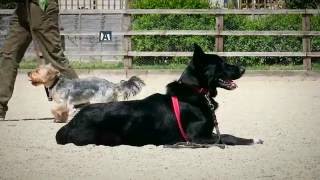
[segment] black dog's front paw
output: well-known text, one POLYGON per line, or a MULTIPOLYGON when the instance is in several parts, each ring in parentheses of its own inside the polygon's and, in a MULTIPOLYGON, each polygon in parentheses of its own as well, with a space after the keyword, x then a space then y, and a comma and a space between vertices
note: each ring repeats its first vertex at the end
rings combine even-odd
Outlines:
POLYGON ((263 144, 265 142, 261 139, 253 139, 253 144, 263 144))

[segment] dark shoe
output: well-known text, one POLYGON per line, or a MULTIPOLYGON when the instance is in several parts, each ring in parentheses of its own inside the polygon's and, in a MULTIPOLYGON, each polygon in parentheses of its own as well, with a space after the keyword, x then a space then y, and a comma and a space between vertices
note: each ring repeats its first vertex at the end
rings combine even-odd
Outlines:
POLYGON ((2 120, 6 120, 5 119, 6 112, 0 112, 0 121, 2 120))

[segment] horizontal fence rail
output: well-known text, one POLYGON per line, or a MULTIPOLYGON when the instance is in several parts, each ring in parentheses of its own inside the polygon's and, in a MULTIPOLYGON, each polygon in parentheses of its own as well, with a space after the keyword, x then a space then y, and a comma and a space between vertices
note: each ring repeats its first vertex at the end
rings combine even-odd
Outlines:
MULTIPOLYGON (((320 9, 279 9, 275 10, 263 9, 249 9, 245 10, 233 9, 123 9, 115 10, 111 9, 106 10, 102 9, 62 9, 59 14, 63 15, 92 14, 116 14, 133 15, 156 14, 165 14, 169 15, 172 14, 181 15, 188 14, 186 15, 197 14, 222 15, 226 15, 230 14, 237 15, 286 15, 293 14, 320 15, 320 9)), ((0 14, 8 14, 8 15, 12 14, 14 10, 10 9, 0 9, 0 14)))
MULTIPOLYGON (((125 9, 64 9, 60 10, 60 17, 68 15, 77 16, 79 19, 80 27, 82 22, 81 19, 83 15, 98 15, 102 16, 111 15, 120 16, 121 18, 120 30, 112 31, 112 35, 123 37, 122 45, 122 49, 118 51, 78 51, 66 52, 66 55, 79 56, 123 56, 126 68, 130 68, 132 64, 132 57, 141 56, 150 56, 156 57, 160 56, 175 57, 179 57, 192 56, 192 52, 175 52, 133 51, 131 48, 131 38, 134 36, 215 36, 216 47, 215 52, 207 52, 217 54, 221 56, 232 57, 240 57, 244 56, 251 57, 303 57, 304 66, 306 70, 311 70, 311 58, 320 58, 320 52, 311 52, 310 43, 311 38, 320 36, 320 31, 312 31, 310 27, 310 17, 320 15, 320 9, 302 9, 296 10, 280 9, 276 10, 262 9, 257 10, 253 9, 242 10, 234 9, 125 9), (147 15, 145 14, 182 15, 191 15, 202 14, 215 15, 216 23, 214 30, 131 30, 132 15, 147 15), (302 42, 303 52, 224 52, 223 48, 224 44, 223 39, 227 36, 283 36, 302 37, 302 42), (237 15, 301 15, 301 30, 261 31, 243 30, 245 31, 233 30, 224 30, 223 21, 224 15, 231 15, 237 15)), ((65 37, 93 37, 97 38, 99 34, 99 29, 95 32, 68 32, 62 31, 61 35, 65 37)), ((8 14, 12 13, 12 10, 0 10, 0 14, 8 14)))
MULTIPOLYGON (((163 56, 170 57, 189 57, 193 55, 193 52, 168 52, 160 51, 162 52, 142 51, 115 51, 99 52, 101 51, 84 52, 78 51, 80 52, 65 53, 66 55, 81 56, 128 56, 157 57, 163 56)), ((267 57, 265 56, 272 57, 320 57, 320 52, 267 52, 206 52, 209 54, 216 54, 220 56, 229 57, 267 57)))
POLYGON ((179 15, 204 14, 215 15, 226 15, 230 14, 245 15, 277 15, 301 14, 314 15, 318 15, 320 14, 320 10, 318 9, 279 9, 275 10, 263 9, 249 9, 245 10, 233 9, 130 9, 108 10, 94 10, 90 9, 86 10, 71 10, 65 9, 60 11, 61 14, 106 14, 104 13, 111 14, 119 14, 134 15, 157 14, 164 14, 168 15, 172 14, 179 15))
POLYGON ((113 9, 123 9, 125 6, 126 1, 124 0, 59 0, 59 5, 60 9, 69 9, 73 10, 78 9, 104 9, 108 10, 113 9))
MULTIPOLYGON (((111 33, 114 35, 127 36, 161 36, 182 35, 186 35, 207 36, 213 36, 217 35, 226 36, 296 36, 300 37, 305 36, 320 36, 320 31, 229 31, 227 30, 220 32, 215 31, 211 30, 135 30, 137 31, 119 32, 115 32, 111 33)), ((98 31, 97 33, 61 33, 61 35, 70 36, 97 36, 99 35, 98 31)))

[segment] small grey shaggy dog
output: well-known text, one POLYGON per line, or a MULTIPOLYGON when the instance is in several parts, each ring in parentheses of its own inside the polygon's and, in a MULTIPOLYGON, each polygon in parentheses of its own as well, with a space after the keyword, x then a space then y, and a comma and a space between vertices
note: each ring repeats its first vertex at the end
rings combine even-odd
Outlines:
POLYGON ((50 64, 40 66, 35 70, 27 74, 33 86, 43 85, 47 88, 53 99, 57 104, 51 111, 55 118, 54 122, 66 122, 68 118, 71 111, 75 112, 75 106, 83 104, 101 103, 105 103, 118 100, 122 96, 123 100, 127 100, 129 96, 134 96, 141 91, 141 89, 145 84, 139 77, 133 76, 127 81, 121 79, 120 83, 113 83, 101 78, 93 77, 89 78, 75 79, 68 79, 61 76, 58 70, 54 68, 51 64, 50 64))

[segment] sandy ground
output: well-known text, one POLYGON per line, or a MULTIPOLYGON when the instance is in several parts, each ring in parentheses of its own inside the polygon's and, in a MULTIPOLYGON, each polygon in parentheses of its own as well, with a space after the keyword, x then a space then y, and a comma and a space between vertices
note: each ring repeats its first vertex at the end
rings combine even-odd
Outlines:
MULTIPOLYGON (((64 124, 56 124, 49 120, 20 120, 26 118, 36 118, 51 117, 50 112, 51 103, 47 102, 43 88, 32 87, 27 80, 26 74, 20 73, 17 79, 14 94, 9 106, 7 117, 10 121, 0 121, 0 179, 78 179, 137 179, 141 180, 160 179, 166 180, 175 179, 186 179, 190 180, 211 179, 300 179, 307 180, 320 178, 320 76, 304 76, 300 75, 288 76, 270 76, 248 75, 237 81, 239 88, 234 91, 219 90, 217 100, 220 104, 217 114, 221 131, 243 137, 261 138, 265 141, 264 145, 228 147, 224 150, 214 147, 206 149, 168 149, 151 145, 142 147, 120 146, 116 147, 96 146, 91 145, 80 147, 73 145, 58 146, 55 141, 55 133, 64 124)), ((178 78, 179 74, 143 74, 139 76, 146 81, 147 85, 136 99, 142 98, 156 92, 164 92, 167 83, 178 78)), ((97 72, 89 74, 107 78, 112 81, 118 81, 126 77, 119 74, 104 74, 97 72)), ((87 73, 80 76, 88 76, 87 73)))

